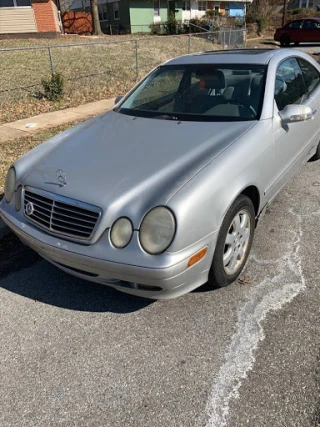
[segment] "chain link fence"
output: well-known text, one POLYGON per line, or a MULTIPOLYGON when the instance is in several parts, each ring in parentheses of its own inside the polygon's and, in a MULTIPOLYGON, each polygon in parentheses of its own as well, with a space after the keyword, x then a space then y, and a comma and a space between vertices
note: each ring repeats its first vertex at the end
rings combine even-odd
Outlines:
POLYGON ((103 41, 84 43, 44 46, 31 46, 23 48, 0 48, 0 122, 10 121, 57 108, 79 105, 83 103, 123 94, 127 91, 145 74, 162 62, 176 56, 200 51, 217 50, 228 48, 241 48, 245 46, 246 34, 244 30, 225 29, 217 32, 170 36, 158 36, 107 42, 103 41), (44 98, 42 79, 49 78, 53 73, 61 73, 64 80, 64 98, 59 105, 53 105, 44 98))

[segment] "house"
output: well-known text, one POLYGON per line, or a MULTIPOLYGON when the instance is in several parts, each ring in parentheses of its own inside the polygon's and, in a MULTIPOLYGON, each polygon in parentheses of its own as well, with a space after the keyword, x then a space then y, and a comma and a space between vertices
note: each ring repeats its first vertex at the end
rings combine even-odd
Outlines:
POLYGON ((316 9, 316 5, 320 3, 319 0, 290 0, 288 3, 287 8, 288 10, 292 9, 305 8, 311 8, 316 9))
POLYGON ((29 37, 58 37, 61 33, 61 28, 57 6, 52 0, 0 0, 0 38, 6 38, 29 37))
MULTIPOLYGON (((235 16, 244 17, 246 9, 246 4, 252 3, 252 0, 214 1, 190 0, 179 0, 175 1, 171 0, 98 0, 99 15, 102 29, 110 27, 120 28, 123 27, 131 27, 131 33, 148 31, 150 24, 155 24, 167 21, 171 12, 174 12, 177 20, 184 22, 204 16, 207 10, 214 10, 223 15, 228 16, 235 16)), ((75 11, 90 11, 90 0, 74 0, 69 6, 68 10, 75 11)))

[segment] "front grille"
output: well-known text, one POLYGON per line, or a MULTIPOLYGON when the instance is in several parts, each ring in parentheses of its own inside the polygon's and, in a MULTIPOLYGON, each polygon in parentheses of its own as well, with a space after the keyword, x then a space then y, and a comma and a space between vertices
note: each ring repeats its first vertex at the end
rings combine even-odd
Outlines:
POLYGON ((26 187, 24 191, 24 215, 28 220, 42 228, 54 234, 67 237, 76 240, 90 240, 95 232, 102 211, 97 207, 81 202, 31 187, 26 187))

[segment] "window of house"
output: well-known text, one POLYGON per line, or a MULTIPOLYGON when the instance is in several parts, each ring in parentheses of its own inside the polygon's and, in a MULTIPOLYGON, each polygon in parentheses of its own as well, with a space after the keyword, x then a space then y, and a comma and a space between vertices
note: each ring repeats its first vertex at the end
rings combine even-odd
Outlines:
POLYGON ((207 6, 206 8, 207 4, 206 1, 198 1, 198 11, 205 11, 207 10, 207 6))
POLYGON ((108 21, 108 17, 107 4, 98 4, 99 20, 102 21, 108 21))
POLYGON ((154 0, 154 16, 160 16, 160 0, 154 0))
POLYGON ((31 5, 31 0, 0 0, 0 8, 3 7, 30 7, 31 5))
POLYGON ((119 8, 119 4, 120 3, 116 2, 114 3, 113 3, 114 19, 115 20, 119 20, 120 18, 119 8))
POLYGON ((230 3, 225 3, 225 14, 226 16, 230 16, 230 3))
POLYGON ((190 11, 190 0, 189 1, 187 0, 188 1, 183 1, 182 6, 182 10, 186 11, 190 11))

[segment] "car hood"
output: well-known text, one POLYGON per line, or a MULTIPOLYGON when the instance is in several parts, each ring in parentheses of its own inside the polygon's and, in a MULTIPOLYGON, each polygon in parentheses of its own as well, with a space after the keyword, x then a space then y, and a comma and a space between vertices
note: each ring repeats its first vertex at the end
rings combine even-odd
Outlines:
POLYGON ((118 216, 129 216, 134 222, 141 221, 141 216, 155 205, 163 205, 189 180, 206 165, 255 124, 255 122, 212 123, 202 122, 182 122, 154 119, 137 118, 110 111, 85 126, 81 125, 72 132, 68 132, 59 141, 56 148, 45 151, 32 166, 32 170, 24 179, 24 184, 101 207, 104 212, 104 225, 109 227, 118 216), (66 178, 66 185, 60 188, 57 178, 57 170, 62 170, 66 178))

